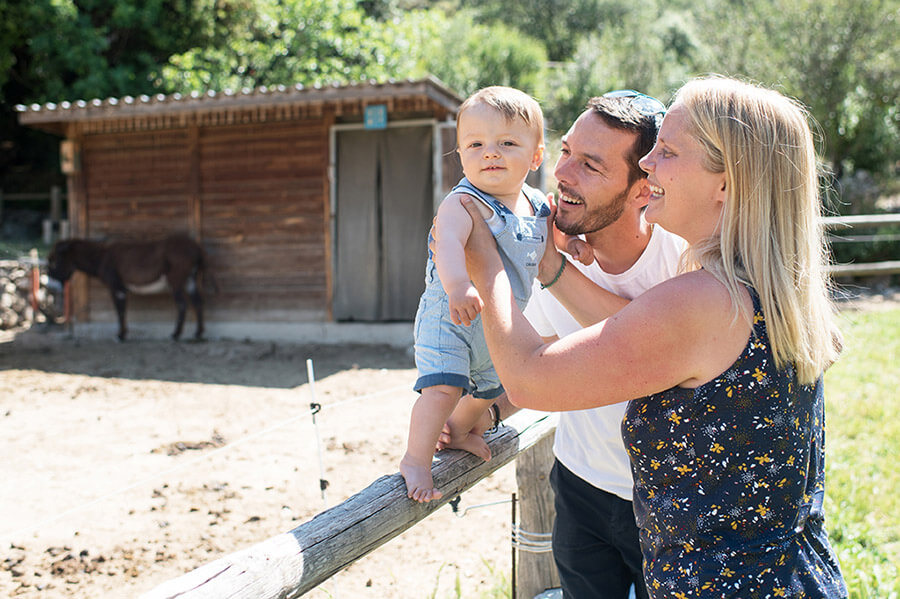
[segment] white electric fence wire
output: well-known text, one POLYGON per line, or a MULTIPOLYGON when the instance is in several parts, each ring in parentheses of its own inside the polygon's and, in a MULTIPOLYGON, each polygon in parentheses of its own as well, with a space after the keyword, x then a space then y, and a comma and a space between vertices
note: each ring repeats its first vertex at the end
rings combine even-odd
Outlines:
POLYGON ((455 504, 454 501, 449 502, 454 513, 459 518, 464 517, 469 511, 481 508, 511 503, 512 499, 506 499, 487 503, 478 504, 466 507, 466 508, 460 511, 458 508, 458 500, 455 504))
POLYGON ((511 540, 513 546, 519 550, 530 553, 547 553, 552 552, 552 533, 537 533, 526 531, 520 528, 518 524, 512 525, 511 540))
MULTIPOLYGON (((547 553, 552 552, 552 533, 536 533, 523 530, 518 524, 513 524, 511 528, 511 543, 513 547, 521 551, 531 553, 547 553)), ((504 504, 511 503, 511 499, 501 500, 469 506, 461 510, 459 508, 459 497, 449 503, 455 515, 460 518, 464 517, 469 511, 481 508, 504 504)))

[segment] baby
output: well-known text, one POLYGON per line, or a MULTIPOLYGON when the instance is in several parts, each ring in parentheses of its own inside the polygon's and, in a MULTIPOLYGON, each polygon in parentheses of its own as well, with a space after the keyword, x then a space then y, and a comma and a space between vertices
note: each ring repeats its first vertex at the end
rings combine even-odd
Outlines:
POLYGON ((445 422, 449 428, 452 447, 464 449, 487 460, 492 456, 483 437, 468 432, 503 390, 490 359, 480 322, 481 300, 466 271, 464 248, 472 228, 472 219, 460 203, 461 196, 472 196, 495 238, 517 302, 523 309, 528 300, 547 241, 547 218, 551 211, 542 194, 524 183, 529 171, 538 169, 543 159, 543 116, 537 101, 517 89, 496 86, 481 89, 462 103, 457 116, 457 147, 465 176, 442 202, 435 218, 434 252, 429 254, 426 269, 426 288, 420 300, 415 321, 415 359, 419 376, 414 388, 421 393, 412 410, 407 450, 399 465, 410 498, 423 503, 443 496, 434 486, 431 471, 434 448, 445 422), (459 410, 453 411, 464 392, 484 401, 462 402, 459 410))

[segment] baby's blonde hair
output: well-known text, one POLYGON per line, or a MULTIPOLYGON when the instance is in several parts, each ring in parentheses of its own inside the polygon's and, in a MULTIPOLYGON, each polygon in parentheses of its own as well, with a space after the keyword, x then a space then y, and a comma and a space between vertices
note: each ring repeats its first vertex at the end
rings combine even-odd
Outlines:
POLYGON ((737 307, 742 283, 749 283, 759 295, 777 368, 793 363, 800 383, 812 384, 836 358, 840 350, 840 337, 833 319, 834 310, 828 292, 827 255, 821 211, 816 153, 806 111, 800 104, 775 91, 731 79, 712 77, 693 80, 680 89, 674 101, 686 110, 689 130, 705 149, 705 167, 713 173, 726 173, 726 199, 721 217, 720 234, 696 245, 691 254, 697 263, 725 283, 737 307))
POLYGON ((466 110, 477 104, 485 104, 497 110, 509 121, 520 118, 531 128, 536 135, 539 144, 543 143, 544 133, 544 121, 542 111, 537 101, 526 93, 514 88, 503 86, 490 86, 479 90, 467 98, 459 108, 457 115, 457 121, 466 110))

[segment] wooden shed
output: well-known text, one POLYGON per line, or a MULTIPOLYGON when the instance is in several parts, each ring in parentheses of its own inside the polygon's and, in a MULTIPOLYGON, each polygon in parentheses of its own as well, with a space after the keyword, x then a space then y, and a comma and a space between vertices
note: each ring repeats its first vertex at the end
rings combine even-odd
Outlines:
MULTIPOLYGON (((455 148, 455 115, 461 98, 434 78, 413 81, 369 82, 342 86, 261 88, 236 92, 132 97, 18 107, 20 123, 62 136, 61 165, 68 178, 68 212, 72 236, 96 239, 159 237, 172 232, 188 232, 204 246, 220 292, 208 297, 208 317, 213 335, 218 323, 390 322, 412 320, 423 285, 426 237, 436 205, 461 174, 455 148)), ((73 284, 76 322, 114 322, 112 307, 106 289, 81 277, 73 284)), ((169 297, 130 297, 128 310, 129 322, 171 322, 173 308, 169 297)))

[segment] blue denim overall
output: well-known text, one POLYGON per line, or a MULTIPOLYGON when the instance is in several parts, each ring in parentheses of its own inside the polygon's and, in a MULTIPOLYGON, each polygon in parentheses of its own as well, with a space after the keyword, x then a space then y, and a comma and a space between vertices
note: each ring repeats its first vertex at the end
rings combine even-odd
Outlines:
MULTIPOLYGON (((419 375, 414 387, 417 392, 434 385, 447 385, 462 388, 464 392, 483 399, 494 399, 504 392, 490 359, 484 336, 480 315, 468 326, 453 324, 449 312, 449 299, 440 281, 430 250, 425 273, 425 289, 420 300, 414 326, 415 346, 415 360, 419 375)), ((498 200, 476 188, 464 177, 449 195, 461 192, 479 199, 504 221, 503 229, 494 234, 503 264, 509 278, 514 296, 519 307, 524 309, 530 296, 533 282, 546 245, 547 221, 550 210, 541 192, 527 185, 522 189, 531 205, 535 216, 517 216, 498 200)))

